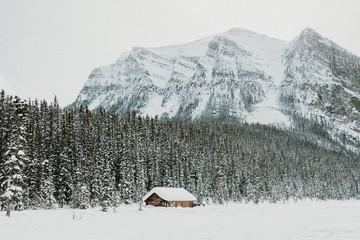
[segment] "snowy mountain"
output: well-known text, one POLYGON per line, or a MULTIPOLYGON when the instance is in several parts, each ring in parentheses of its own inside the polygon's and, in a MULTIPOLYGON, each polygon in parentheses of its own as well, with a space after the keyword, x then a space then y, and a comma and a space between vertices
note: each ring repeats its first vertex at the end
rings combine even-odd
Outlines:
POLYGON ((115 111, 121 115, 126 115, 129 111, 136 110, 138 114, 188 120, 197 120, 244 121, 280 125, 286 127, 306 127, 312 130, 316 135, 326 135, 349 147, 357 145, 360 140, 360 58, 354 55, 310 29, 303 30, 298 37, 289 42, 271 38, 245 29, 236 28, 219 34, 182 45, 153 48, 134 48, 129 52, 122 55, 114 64, 94 69, 73 105, 86 105, 93 110, 100 107, 115 111), (320 125, 322 129, 313 129, 320 125), (322 132, 327 133, 319 134, 315 131, 322 132))
POLYGON ((331 138, 341 142, 346 145, 358 146, 360 133, 360 58, 348 52, 328 39, 324 38, 311 29, 304 29, 301 34, 288 44, 283 52, 284 76, 280 86, 280 95, 279 99, 281 103, 288 112, 297 113, 308 119, 312 118, 322 126, 327 131, 331 138))

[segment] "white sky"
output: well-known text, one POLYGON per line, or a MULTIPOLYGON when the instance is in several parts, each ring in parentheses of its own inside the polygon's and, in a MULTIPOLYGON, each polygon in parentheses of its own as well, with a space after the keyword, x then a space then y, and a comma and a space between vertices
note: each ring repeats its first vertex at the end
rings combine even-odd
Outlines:
POLYGON ((247 1, 239 0, 89 0, 0 0, 0 89, 4 88, 6 92, 15 93, 24 98, 37 98, 52 101, 56 94, 62 106, 72 103, 90 74, 94 68, 115 62, 122 52, 129 51, 133 46, 152 47, 184 43, 237 27, 244 28, 273 37, 285 40, 291 40, 305 28, 310 27, 350 51, 360 56, 360 0, 303 0, 297 1, 285 0, 269 1, 251 0, 247 1))

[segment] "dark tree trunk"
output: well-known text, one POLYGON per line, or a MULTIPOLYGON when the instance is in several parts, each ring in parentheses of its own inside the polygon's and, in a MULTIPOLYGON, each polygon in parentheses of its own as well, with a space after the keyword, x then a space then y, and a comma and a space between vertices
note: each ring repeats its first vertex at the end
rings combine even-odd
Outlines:
POLYGON ((10 217, 11 207, 11 201, 9 201, 8 204, 6 214, 7 217, 10 217))

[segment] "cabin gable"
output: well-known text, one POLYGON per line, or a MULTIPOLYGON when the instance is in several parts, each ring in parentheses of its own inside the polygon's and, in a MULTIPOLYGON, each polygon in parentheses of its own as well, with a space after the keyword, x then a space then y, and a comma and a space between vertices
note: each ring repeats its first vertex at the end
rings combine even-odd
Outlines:
POLYGON ((155 193, 152 194, 152 195, 145 200, 146 204, 146 205, 159 206, 166 206, 166 201, 160 197, 155 193))

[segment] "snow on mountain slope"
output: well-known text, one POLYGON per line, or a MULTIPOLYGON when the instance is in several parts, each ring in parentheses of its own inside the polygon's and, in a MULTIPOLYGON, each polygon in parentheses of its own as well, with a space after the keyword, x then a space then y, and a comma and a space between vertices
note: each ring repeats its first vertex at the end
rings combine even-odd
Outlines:
MULTIPOLYGON (((226 32, 182 45, 153 48, 133 48, 131 52, 122 55, 115 64, 95 69, 89 77, 75 103, 77 105, 81 104, 88 105, 91 110, 100 107, 115 110, 121 115, 133 109, 144 115, 175 117, 190 119, 196 119, 204 117, 216 118, 229 116, 244 119, 248 117, 252 111, 252 105, 266 99, 265 93, 274 94, 274 88, 269 93, 268 88, 279 84, 282 79, 283 68, 281 61, 282 48, 286 42, 261 35, 244 29, 236 28, 226 32)), ((277 101, 272 101, 276 106, 268 105, 267 110, 279 109, 277 101)), ((253 117, 251 121, 259 121, 253 117)), ((284 115, 280 119, 287 119, 284 115)), ((275 110, 278 115, 282 113, 275 110)))
POLYGON ((114 64, 94 69, 73 105, 86 105, 92 110, 100 107, 116 112, 122 116, 135 109, 138 114, 187 120, 226 121, 244 121, 285 126, 304 126, 298 119, 305 118, 315 124, 324 124, 330 132, 331 138, 339 140, 343 135, 352 136, 342 143, 354 145, 360 140, 360 58, 348 52, 331 41, 321 36, 312 29, 304 29, 300 35, 290 42, 274 39, 242 28, 235 28, 228 31, 185 44, 155 48, 144 48, 136 47, 121 56, 114 64))

